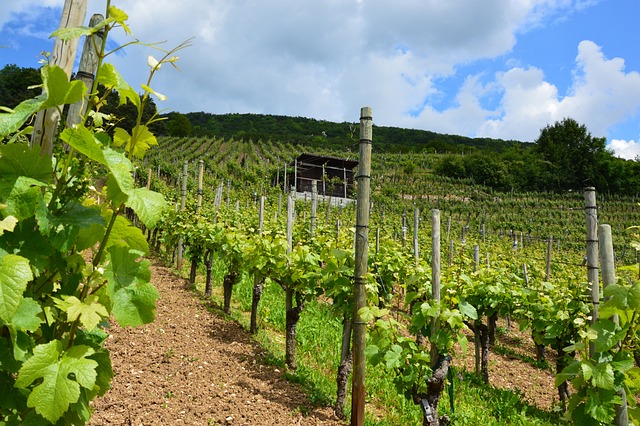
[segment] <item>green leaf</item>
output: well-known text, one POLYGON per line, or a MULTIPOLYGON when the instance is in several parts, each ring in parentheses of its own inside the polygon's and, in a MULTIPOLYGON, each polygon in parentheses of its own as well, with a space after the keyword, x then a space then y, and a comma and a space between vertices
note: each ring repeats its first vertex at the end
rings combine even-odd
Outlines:
POLYGON ((46 98, 45 95, 41 95, 35 98, 29 99, 22 102, 9 113, 0 113, 0 138, 3 138, 19 130, 28 119, 39 110, 43 109, 43 105, 46 98))
POLYGON ((5 206, 2 210, 3 215, 8 216, 13 216, 19 221, 29 218, 34 216, 38 203, 42 198, 42 192, 40 188, 46 184, 28 177, 20 176, 10 181, 6 180, 7 176, 5 176, 0 179, 0 190, 2 194, 7 196, 4 200, 5 206))
POLYGON ((555 386, 558 387, 563 383, 572 380, 582 369, 581 361, 575 360, 573 362, 563 369, 561 373, 557 374, 555 378, 555 386))
POLYGON ((56 65, 52 66, 46 66, 42 67, 41 72, 43 80, 44 88, 47 98, 42 107, 44 108, 55 107, 66 104, 72 104, 82 100, 87 89, 84 83, 80 80, 76 80, 69 82, 69 78, 63 69, 56 65))
MULTIPOLYGON (((77 237, 81 230, 91 228, 95 225, 102 226, 105 224, 104 220, 98 207, 87 207, 78 203, 74 203, 57 212, 55 216, 47 215, 46 221, 49 227, 48 231, 42 233, 49 238, 49 240, 53 246, 62 251, 68 250, 75 245, 77 237)), ((39 217, 38 222, 44 230, 42 223, 43 217, 39 217)))
POLYGON ((96 382, 96 370, 98 363, 94 360, 86 358, 94 353, 94 350, 87 346, 75 346, 63 353, 62 348, 62 342, 57 340, 35 347, 33 356, 24 363, 18 374, 15 386, 19 388, 26 389, 35 382, 43 381, 33 387, 27 401, 27 405, 34 408, 37 413, 53 423, 60 419, 71 403, 78 401, 80 394, 80 386, 91 390, 96 382))
POLYGON ((74 296, 63 296, 62 299, 54 299, 56 305, 67 314, 67 319, 71 322, 79 319, 81 324, 88 330, 90 331, 96 328, 103 318, 107 318, 109 315, 106 309, 99 301, 97 296, 93 295, 87 297, 83 302, 74 296))
POLYGON ((156 224, 161 218, 167 207, 167 205, 163 195, 159 193, 142 188, 137 188, 131 191, 130 196, 126 205, 134 210, 137 215, 147 228, 154 228, 156 224))
POLYGON ((131 139, 131 135, 125 130, 119 127, 114 128, 113 142, 114 146, 118 147, 123 145, 127 145, 131 139))
POLYGON ((131 144, 134 144, 133 149, 133 155, 139 158, 143 158, 146 153, 150 147, 158 144, 156 137, 149 130, 146 126, 142 125, 138 125, 132 129, 132 136, 129 141, 125 149, 126 153, 131 151, 131 144))
POLYGON ((593 379, 594 383, 598 388, 607 389, 614 389, 614 372, 611 364, 607 363, 601 363, 596 365, 596 367, 593 371, 593 379))
POLYGON ((27 144, 15 143, 8 145, 0 146, 0 175, 4 176, 24 176, 45 183, 51 183, 53 180, 52 176, 53 172, 52 162, 50 157, 46 155, 41 155, 39 147, 31 147, 27 144))
POLYGON ((120 105, 124 104, 128 101, 132 102, 139 110, 141 106, 140 95, 128 84, 113 65, 108 63, 103 63, 98 74, 98 82, 104 85, 108 89, 116 90, 120 95, 120 105))
POLYGON ((84 36, 90 36, 94 34, 103 28, 107 21, 101 21, 94 27, 81 26, 75 27, 69 27, 61 28, 53 32, 48 38, 57 38, 61 40, 70 40, 84 36))
POLYGON ((639 283, 635 283, 629 290, 628 295, 628 305, 630 309, 637 310, 640 306, 640 281, 639 283))
POLYGON ((478 319, 478 316, 477 311, 475 307, 469 303, 463 300, 461 300, 459 304, 459 309, 463 316, 467 317, 471 319, 476 320, 478 319))
POLYGON ((133 166, 123 153, 114 150, 110 148, 105 148, 103 152, 106 164, 110 172, 107 182, 107 190, 108 196, 112 201, 116 207, 127 201, 135 185, 132 175, 133 170, 133 166))
POLYGON ((13 216, 9 215, 1 221, 0 222, 0 235, 1 235, 6 231, 12 232, 14 230, 15 226, 18 222, 18 220, 13 216))
POLYGON ((33 278, 29 262, 26 258, 17 255, 9 254, 0 259, 0 319, 9 322, 18 309, 22 301, 24 292, 28 284, 33 278))
POLYGON ((32 332, 36 332, 43 321, 42 314, 42 309, 39 303, 31 298, 23 298, 20 303, 10 322, 16 329, 32 332))
POLYGON ((400 361, 402 352, 402 348, 399 345, 395 344, 391 346, 390 350, 385 353, 384 359, 386 362, 386 369, 392 369, 396 367, 400 366, 400 361))
POLYGON ((157 291, 150 282, 149 260, 139 260, 143 253, 124 247, 114 246, 109 249, 110 261, 105 271, 105 276, 108 280, 107 289, 113 304, 112 312, 116 320, 123 326, 134 326, 148 323, 154 320, 155 308, 155 302, 159 296, 157 291))
MULTIPOLYGON (((117 216, 109 237, 106 248, 117 246, 127 247, 133 250, 139 251, 147 255, 149 254, 149 248, 145 237, 140 229, 132 225, 125 217, 117 216)), ((108 223, 111 218, 111 214, 107 214, 105 219, 108 223)))
POLYGON ((103 152, 103 144, 97 139, 96 139, 93 133, 81 124, 79 124, 72 128, 66 128, 60 135, 60 139, 62 140, 79 152, 91 159, 101 164, 106 165, 106 163, 103 152))

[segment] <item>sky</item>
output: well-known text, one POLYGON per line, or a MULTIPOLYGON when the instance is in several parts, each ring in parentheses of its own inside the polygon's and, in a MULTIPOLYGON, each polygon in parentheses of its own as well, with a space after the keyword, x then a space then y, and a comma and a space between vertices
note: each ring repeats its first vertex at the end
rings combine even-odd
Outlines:
MULTIPOLYGON (((136 0, 111 3, 129 14, 129 25, 136 38, 147 43, 161 42, 166 51, 193 37, 190 47, 179 52, 178 70, 165 66, 154 77, 150 87, 168 98, 155 103, 162 112, 258 113, 297 116, 340 122, 358 122, 361 106, 372 106, 374 124, 428 130, 441 133, 534 142, 543 128, 569 117, 585 125, 593 137, 604 137, 616 155, 630 160, 640 155, 640 0, 183 0, 136 0)), ((42 51, 51 51, 54 41, 48 35, 59 26, 63 0, 0 0, 0 63, 38 68, 42 51)), ((131 46, 107 58, 136 89, 148 79, 147 55, 159 58, 164 54, 148 46, 131 46)), ((113 31, 108 46, 111 50, 133 39, 121 31, 113 31)), ((89 0, 86 23, 93 13, 104 13, 106 0, 89 0)))

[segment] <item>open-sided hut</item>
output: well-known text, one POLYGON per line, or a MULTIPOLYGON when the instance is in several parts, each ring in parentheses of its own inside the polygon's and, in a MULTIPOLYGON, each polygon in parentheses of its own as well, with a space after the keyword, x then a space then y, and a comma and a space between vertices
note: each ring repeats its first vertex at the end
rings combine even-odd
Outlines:
POLYGON ((349 198, 355 189, 354 170, 358 164, 358 161, 333 157, 323 156, 308 154, 301 154, 289 166, 293 173, 289 173, 289 180, 297 193, 312 192, 313 181, 316 185, 317 191, 319 195, 344 198, 349 198))

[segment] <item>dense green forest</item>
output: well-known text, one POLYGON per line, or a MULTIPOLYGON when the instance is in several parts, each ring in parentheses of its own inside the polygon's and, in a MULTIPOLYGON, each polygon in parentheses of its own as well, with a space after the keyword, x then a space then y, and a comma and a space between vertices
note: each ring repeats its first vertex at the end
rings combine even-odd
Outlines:
MULTIPOLYGON (((431 131, 374 125, 374 153, 407 154, 411 153, 436 154, 436 160, 430 164, 430 170, 439 176, 466 180, 498 190, 535 191, 555 191, 580 190, 586 186, 594 186, 600 192, 624 195, 640 195, 640 161, 618 159, 606 147, 606 139, 592 136, 586 126, 569 118, 543 128, 535 143, 442 134, 431 131)), ((202 137, 251 142, 258 145, 271 142, 290 143, 305 147, 308 152, 332 151, 355 154, 358 137, 358 122, 337 123, 309 118, 259 114, 213 114, 205 112, 171 112, 163 115, 164 120, 152 124, 154 134, 175 137, 202 137)), ((34 85, 38 72, 34 69, 7 65, 0 72, 0 105, 14 108, 20 101, 33 97, 33 90, 26 90, 34 85)), ((120 116, 120 121, 111 125, 130 131, 134 121, 134 108, 127 104, 120 105, 115 92, 101 113, 120 116)), ((150 102, 144 116, 150 117, 157 112, 155 104, 150 102)), ((421 166, 410 162, 405 165, 408 172, 421 166)))

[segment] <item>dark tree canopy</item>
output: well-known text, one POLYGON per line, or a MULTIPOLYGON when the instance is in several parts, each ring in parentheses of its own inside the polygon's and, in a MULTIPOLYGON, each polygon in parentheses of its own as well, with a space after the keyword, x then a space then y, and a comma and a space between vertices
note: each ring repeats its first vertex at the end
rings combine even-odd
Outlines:
POLYGON ((587 186, 602 186, 606 180, 603 174, 603 164, 612 154, 606 150, 606 139, 593 137, 584 125, 579 124, 575 119, 566 118, 561 121, 543 128, 536 142, 536 151, 541 155, 542 159, 552 165, 557 187, 556 189, 563 190, 571 189, 579 190, 587 186))
POLYGON ((7 64, 0 71, 0 106, 4 106, 10 108, 14 108, 23 101, 34 97, 40 94, 43 89, 37 88, 29 89, 30 86, 40 85, 42 81, 39 70, 32 68, 22 68, 12 64, 7 64))

